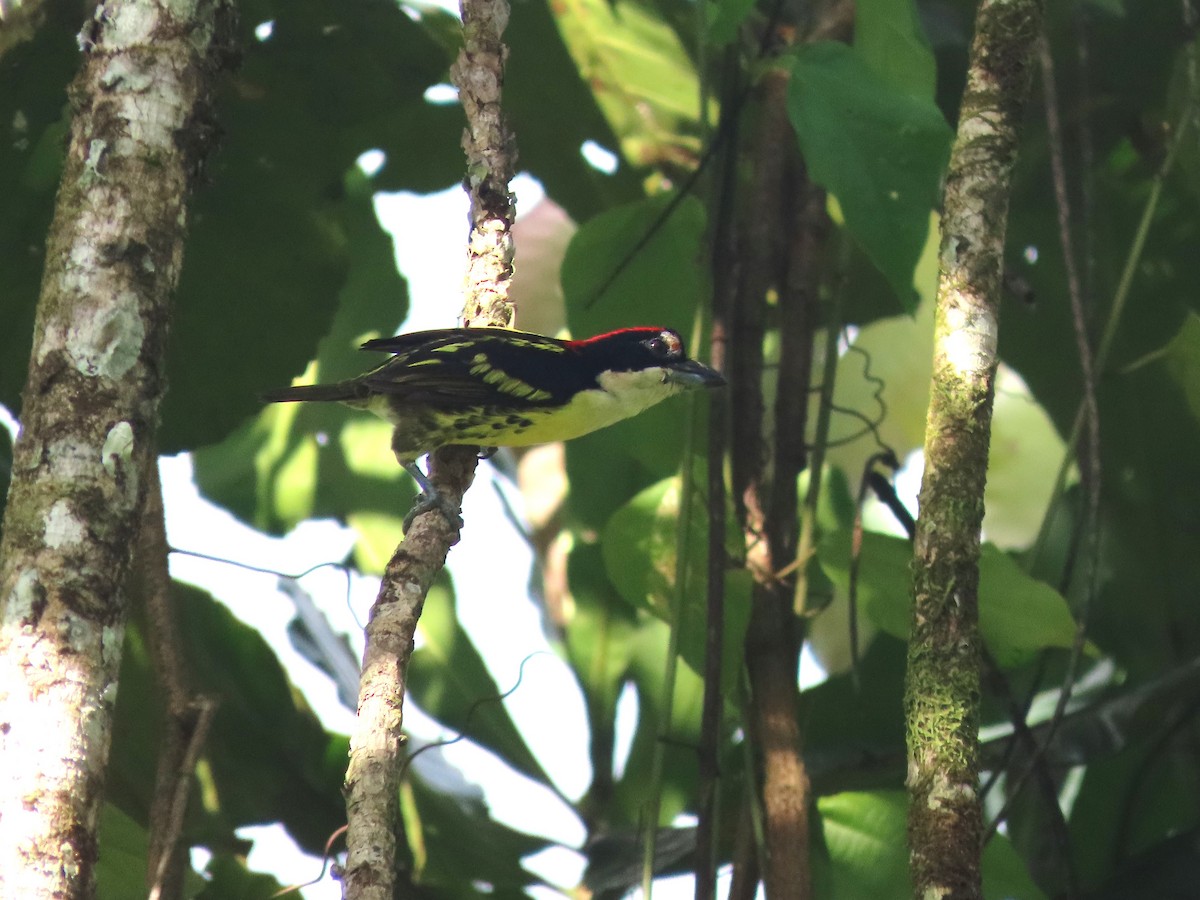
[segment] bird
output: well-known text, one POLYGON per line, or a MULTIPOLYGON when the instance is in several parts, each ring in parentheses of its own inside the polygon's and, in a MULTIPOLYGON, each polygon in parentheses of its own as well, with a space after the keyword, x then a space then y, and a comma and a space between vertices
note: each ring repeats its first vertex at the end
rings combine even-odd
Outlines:
POLYGON ((405 520, 406 531, 415 516, 431 508, 441 509, 451 523, 461 527, 461 516, 439 493, 416 463, 422 456, 448 445, 474 446, 486 457, 500 447, 527 446, 576 438, 638 414, 672 396, 692 389, 723 387, 725 380, 719 372, 689 357, 678 332, 662 327, 641 326, 620 329, 579 341, 493 327, 437 329, 366 341, 360 349, 391 354, 389 360, 359 376, 329 384, 295 385, 263 394, 264 402, 333 401, 380 415, 393 426, 392 448, 399 464, 409 472, 424 494, 405 520))

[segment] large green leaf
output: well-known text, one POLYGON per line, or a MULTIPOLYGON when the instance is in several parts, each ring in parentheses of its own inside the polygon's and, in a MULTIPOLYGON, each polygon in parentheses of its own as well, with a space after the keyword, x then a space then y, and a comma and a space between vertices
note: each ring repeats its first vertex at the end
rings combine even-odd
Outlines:
POLYGON ((439 889, 438 896, 463 897, 481 895, 500 898, 526 898, 525 887, 541 883, 539 879, 520 865, 522 859, 547 847, 551 842, 513 830, 494 821, 482 800, 464 797, 433 789, 418 778, 410 781, 412 792, 402 792, 406 828, 421 839, 411 841, 423 847, 426 855, 420 862, 417 884, 439 889))
MULTIPOLYGON (((1200 653, 1200 610, 1193 601, 1200 589, 1200 533, 1195 526, 1200 494, 1200 421, 1195 404, 1200 392, 1200 329, 1190 313, 1178 334, 1157 357, 1103 380, 1099 393, 1103 484, 1098 593, 1092 605, 1090 635, 1116 658, 1135 681, 1155 677, 1168 662, 1200 653)), ((1088 583, 1080 578, 1075 588, 1078 593, 1088 583)))
POLYGON ((237 620, 228 610, 197 589, 174 586, 179 631, 197 691, 216 697, 218 704, 205 752, 211 779, 206 786, 205 812, 225 824, 230 830, 244 824, 281 821, 306 851, 319 854, 329 836, 346 820, 341 789, 348 752, 347 738, 328 734, 289 683, 275 655, 260 634, 237 620))
POLYGON ((873 71, 894 87, 906 91, 923 100, 933 98, 936 82, 936 65, 913 0, 857 0, 855 7, 854 50, 873 71))
POLYGON ((665 668, 670 629, 658 618, 645 610, 636 611, 615 594, 596 544, 580 544, 570 553, 570 581, 575 602, 567 622, 566 653, 583 690, 592 732, 593 785, 580 805, 589 820, 606 822, 605 832, 617 835, 637 829, 645 818, 648 786, 656 748, 662 747, 665 754, 660 824, 668 823, 694 802, 697 776, 694 746, 698 739, 703 683, 688 666, 679 666, 674 690, 672 722, 665 745, 660 739, 665 692, 665 668), (631 685, 637 700, 638 716, 624 772, 617 778, 614 766, 616 702, 625 685, 631 685))
POLYGON ((708 278, 701 261, 706 221, 703 203, 695 197, 678 198, 675 194, 664 194, 613 208, 583 223, 573 237, 563 262, 562 277, 570 330, 579 338, 623 327, 652 324, 676 329, 686 337, 698 306, 708 294, 708 278))
POLYGON ((498 754, 505 762, 536 781, 549 785, 549 779, 531 752, 504 707, 500 694, 510 686, 500 688, 456 617, 453 592, 444 585, 435 585, 426 600, 418 626, 423 640, 421 646, 411 657, 409 672, 409 689, 419 706, 442 723, 498 754))
MULTIPOLYGON (((617 702, 627 678, 632 660, 632 639, 637 629, 638 613, 617 595, 608 578, 598 543, 576 543, 568 558, 568 576, 574 601, 565 624, 564 654, 577 678, 584 697, 590 732, 589 753, 592 770, 592 782, 581 806, 591 818, 602 812, 601 805, 610 802, 614 780, 615 731, 617 702)), ((623 819, 628 825, 637 822, 636 814, 623 819)), ((612 813, 605 811, 605 817, 612 820, 612 813)))
MULTIPOLYGON (((341 788, 348 752, 348 739, 327 733, 289 683, 275 655, 261 636, 200 590, 175 583, 172 589, 177 631, 192 689, 216 703, 216 711, 194 782, 182 839, 189 846, 205 845, 217 855, 245 852, 234 830, 244 825, 281 821, 305 851, 320 854, 328 836, 346 821, 341 788)), ((163 703, 144 636, 145 624, 139 613, 127 628, 107 774, 107 799, 141 828, 147 828, 163 731, 163 703)))
MULTIPOLYGON (((241 20, 242 64, 221 89, 215 112, 222 135, 192 205, 192 221, 168 351, 168 391, 159 439, 162 451, 189 448, 219 440, 256 407, 258 390, 287 380, 330 324, 339 290, 368 254, 392 255, 374 220, 364 229, 361 214, 364 190, 347 197, 342 180, 361 152, 380 147, 389 161, 374 181, 379 186, 431 189, 452 183, 459 173, 460 110, 427 103, 424 90, 443 79, 450 56, 396 5, 377 0, 248 3, 241 20), (257 40, 254 26, 270 20, 270 37, 257 40)), ((14 177, 0 221, 0 262, 11 255, 0 300, 6 323, 0 357, 0 397, 15 410, 28 356, 33 309, 61 154, 64 71, 78 64, 74 38, 83 17, 63 16, 74 4, 51 4, 54 10, 32 43, 13 49, 0 91, 0 110, 11 109, 4 121, 20 122, 23 135, 4 145, 16 155, 0 169, 14 177)), ((404 313, 395 276, 372 271, 374 292, 394 298, 393 326, 404 313)))
MULTIPOLYGON (((696 674, 705 672, 707 602, 706 598, 708 525, 706 508, 698 489, 692 489, 688 532, 681 533, 681 479, 673 476, 640 492, 612 516, 603 532, 601 545, 609 577, 623 598, 634 607, 646 610, 670 623, 676 601, 683 600, 679 616, 679 653, 696 674), (686 553, 682 591, 676 586, 680 552, 686 553)), ((744 638, 750 615, 751 583, 748 572, 740 569, 727 571, 724 601, 724 650, 721 675, 722 690, 726 697, 734 698, 742 671, 744 638)), ((703 465, 695 463, 693 477, 702 479, 703 465)))
MULTIPOLYGON (((637 324, 670 327, 687 336, 698 305, 708 293, 707 277, 699 262, 705 225, 703 205, 694 198, 686 198, 671 210, 672 197, 664 195, 615 208, 581 225, 570 245, 561 268, 569 328, 576 337, 585 337, 637 324)), ((671 400, 633 419, 567 444, 568 474, 572 483, 571 511, 587 525, 599 528, 623 501, 644 486, 677 471, 687 431, 687 398, 671 400)))
MULTIPOLYGON (((1068 117, 1064 127, 1073 127, 1073 116, 1088 115, 1077 127, 1087 127, 1091 172, 1074 171, 1081 160, 1066 143, 1069 189, 1088 184, 1087 205, 1073 204, 1073 237, 1083 283, 1089 334, 1094 344, 1106 321, 1147 200, 1153 176, 1160 165, 1175 124, 1169 88, 1173 72, 1188 65, 1189 52, 1176 11, 1163 4, 1127 4, 1126 16, 1097 15, 1089 23, 1089 53, 1105 61, 1102 78, 1090 79, 1058 78, 1059 104, 1068 117)), ((1021 373, 1063 434, 1070 430, 1082 393, 1070 302, 1059 302, 1066 297, 1066 272, 1055 209, 1047 200, 1054 192, 1046 131, 1029 128, 1018 153, 1012 188, 1005 266, 1028 290, 1005 293, 1000 340, 1001 355, 1021 373)), ((1195 247, 1200 243, 1200 199, 1188 188, 1189 178, 1178 167, 1167 181, 1141 253, 1113 345, 1108 371, 1113 373, 1160 350, 1179 329, 1188 310, 1196 310, 1200 289, 1200 268, 1194 264, 1195 247)), ((1074 20, 1064 12, 1048 21, 1052 51, 1060 61, 1076 50, 1078 35, 1074 20)), ((1112 423, 1115 415, 1101 408, 1100 421, 1112 423)), ((1118 418, 1117 427, 1122 431, 1137 427, 1118 418)))
POLYGON ((296 374, 335 314, 340 289, 367 290, 392 301, 391 328, 404 317, 404 297, 391 263, 391 246, 370 213, 370 185, 343 180, 360 154, 375 147, 384 151, 388 163, 375 177, 373 187, 442 187, 455 179, 460 111, 426 103, 423 92, 443 78, 449 57, 398 6, 377 0, 261 3, 243 15, 244 62, 223 94, 216 113, 226 135, 212 166, 210 187, 197 195, 169 352, 170 393, 166 402, 161 443, 165 451, 218 441, 258 406, 257 393, 296 374), (268 39, 255 39, 252 28, 265 19, 273 23, 268 39))
MULTIPOLYGON (((245 520, 269 531, 284 531, 309 517, 361 518, 363 539, 359 555, 370 571, 382 570, 372 528, 380 520, 400 519, 412 499, 412 487, 390 450, 390 427, 380 419, 333 404, 283 404, 267 407, 219 444, 195 453, 195 479, 205 495, 245 520)), ((348 210, 349 246, 354 262, 331 323, 316 347, 316 359, 305 374, 317 380, 332 381, 354 376, 377 362, 377 358, 357 348, 366 337, 391 332, 406 309, 404 286, 394 268, 390 240, 378 230, 371 204, 370 185, 363 176, 353 175, 346 181, 354 204, 348 210)), ((293 348, 288 372, 281 373, 274 386, 286 384, 291 375, 302 372, 312 348, 293 348)))
POLYGON ((841 43, 825 42, 801 46, 787 58, 791 75, 787 108, 812 178, 837 196, 847 228, 887 278, 906 312, 916 306, 912 283, 914 267, 925 241, 929 212, 939 201, 941 179, 948 159, 952 133, 932 100, 915 95, 874 72, 855 51, 841 43))
POLYGON ((706 40, 713 44, 722 45, 731 43, 737 36, 739 29, 755 8, 755 0, 705 0, 706 40))
MULTIPOLYGON (((913 895, 908 872, 908 848, 906 838, 906 796, 900 792, 875 792, 871 793, 845 793, 819 799, 819 807, 838 897, 906 900, 913 895)), ((982 861, 983 895, 988 900, 1007 898, 1038 900, 1044 896, 1030 878, 1022 862, 1005 837, 995 837, 985 847, 982 861)))
MULTIPOLYGON (((1015 666, 1030 660, 1040 648, 1072 646, 1076 626, 1063 597, 1046 584, 1029 576, 1007 555, 990 544, 983 545, 980 562, 979 623, 983 639, 995 659, 1003 666, 1015 666)), ((910 621, 910 610, 912 546, 907 541, 866 531, 863 538, 858 577, 858 599, 867 613, 884 631, 907 640, 910 621)), ((820 564, 830 579, 844 592, 849 586, 850 536, 844 532, 833 532, 822 538, 817 552, 820 564)))
POLYGON ((865 650, 856 673, 848 672, 831 677, 821 684, 801 693, 801 707, 805 738, 804 754, 814 791, 819 794, 830 794, 845 790, 898 789, 903 785, 905 766, 905 728, 903 716, 903 702, 906 655, 905 645, 884 633, 876 637, 865 650))
POLYGON ((690 135, 699 119, 699 84, 696 72, 675 31, 653 6, 624 0, 567 0, 554 6, 563 37, 584 80, 591 86, 597 103, 622 143, 623 156, 637 167, 688 163, 699 154, 699 139, 690 135))
POLYGON ((518 140, 520 165, 541 181, 549 196, 565 208, 577 222, 593 216, 611 202, 632 200, 642 195, 640 180, 629 165, 621 165, 611 176, 591 167, 580 151, 589 140, 616 153, 621 143, 598 105, 596 97, 568 52, 554 17, 562 11, 545 0, 517 4, 504 35, 511 50, 505 72, 504 106, 512 129, 518 140))
POLYGON ((247 868, 244 858, 231 854, 215 854, 206 868, 208 879, 206 887, 198 896, 199 900, 271 900, 279 895, 282 887, 276 879, 269 875, 252 871, 247 868))
MULTIPOLYGON (((124 900, 145 894, 149 835, 145 825, 136 821, 110 802, 102 806, 98 831, 98 842, 102 850, 96 868, 96 897, 100 900, 124 900)), ((185 870, 182 896, 188 900, 199 895, 207 884, 190 866, 185 870)))
POLYGON ((664 728, 667 688, 665 676, 669 639, 669 627, 657 618, 645 615, 639 619, 639 627, 631 639, 630 678, 636 690, 639 715, 625 770, 616 787, 614 802, 633 823, 644 823, 655 755, 661 747, 663 757, 659 825, 669 824, 680 813, 694 809, 699 783, 695 748, 700 740, 700 724, 704 687, 702 679, 687 665, 676 666, 670 723, 664 728))

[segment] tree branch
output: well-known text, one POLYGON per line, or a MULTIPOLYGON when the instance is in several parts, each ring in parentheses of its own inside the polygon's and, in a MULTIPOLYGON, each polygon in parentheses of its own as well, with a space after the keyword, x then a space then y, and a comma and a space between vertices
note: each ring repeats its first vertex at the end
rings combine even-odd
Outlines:
MULTIPOLYGON (((745 657, 751 688, 750 716, 761 763, 765 850, 762 876, 769 897, 811 897, 808 812, 810 793, 797 714, 799 699, 796 677, 801 636, 793 608, 791 586, 776 576, 788 552, 795 551, 795 458, 781 465, 779 459, 771 459, 778 473, 773 484, 763 439, 764 403, 762 392, 763 347, 766 288, 776 284, 792 303, 799 299, 789 287, 789 253, 797 218, 790 202, 806 202, 788 194, 796 186, 788 176, 798 157, 792 126, 786 114, 786 76, 774 71, 761 82, 761 121, 755 143, 755 174, 744 237, 743 280, 732 311, 729 349, 733 422, 731 469, 747 546, 746 565, 754 577, 751 614, 745 638, 745 657), (790 493, 792 514, 785 525, 783 511, 790 493), (791 472, 792 484, 786 488, 776 483, 791 472)), ((771 452, 793 444, 799 426, 790 413, 771 452)), ((787 317, 794 328, 794 309, 787 317)))
POLYGON ((0 553, 0 770, 0 896, 90 897, 94 891, 97 834, 127 605, 125 584, 138 534, 147 468, 153 464, 171 294, 179 281, 190 187, 212 142, 211 96, 215 75, 229 57, 233 8, 223 0, 190 3, 114 0, 101 6, 80 35, 84 63, 70 90, 74 116, 47 252, 0 553))
POLYGON ((972 898, 981 897, 980 859, 982 826, 978 787, 980 666, 978 623, 978 560, 997 356, 999 292, 1011 177, 1023 109, 1029 93, 1031 59, 1041 24, 1040 0, 984 0, 979 10, 966 87, 944 195, 932 386, 925 442, 925 467, 915 545, 914 598, 906 690, 911 871, 915 897, 972 898))
MULTIPOLYGON (((414 634, 428 591, 460 534, 439 510, 419 514, 388 564, 368 622, 356 726, 352 738, 346 782, 348 827, 344 896, 358 900, 392 900, 396 880, 398 797, 403 756, 403 702, 414 634)), ((467 273, 462 321, 465 326, 508 326, 513 317, 509 294, 512 275, 514 199, 508 187, 515 168, 516 149, 500 107, 507 51, 501 37, 511 12, 507 0, 462 0, 464 46, 451 71, 468 121, 462 142, 467 159, 466 185, 471 204, 467 273)), ((448 447, 430 455, 430 479, 440 493, 458 507, 473 478, 477 461, 474 448, 448 447)))

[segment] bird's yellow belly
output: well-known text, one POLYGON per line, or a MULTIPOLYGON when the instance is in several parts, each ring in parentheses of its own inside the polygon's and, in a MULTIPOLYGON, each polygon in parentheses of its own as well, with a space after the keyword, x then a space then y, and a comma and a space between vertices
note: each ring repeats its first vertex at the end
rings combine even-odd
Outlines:
POLYGON ((639 413, 655 403, 658 398, 649 396, 645 405, 622 403, 614 396, 604 391, 588 391, 578 395, 567 407, 551 410, 531 409, 518 414, 492 416, 480 415, 480 421, 469 428, 461 443, 477 443, 482 446, 526 446, 573 439, 610 425, 639 413))

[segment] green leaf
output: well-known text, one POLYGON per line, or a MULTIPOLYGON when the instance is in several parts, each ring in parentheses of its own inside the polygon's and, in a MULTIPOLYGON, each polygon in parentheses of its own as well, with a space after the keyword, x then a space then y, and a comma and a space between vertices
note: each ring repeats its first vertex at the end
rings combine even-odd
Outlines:
POLYGON ((391 306, 388 329, 405 316, 404 287, 395 273, 391 243, 375 220, 371 203, 373 188, 440 188, 459 178, 460 111, 426 103, 424 90, 442 80, 449 58, 398 5, 355 0, 261 4, 262 19, 243 16, 241 36, 246 58, 222 95, 216 113, 226 137, 211 162, 211 186, 197 194, 168 353, 169 393, 164 405, 159 447, 166 452, 214 443, 259 408, 258 392, 296 375, 336 313, 339 291, 370 291, 391 306), (384 151, 388 162, 370 183, 352 171, 357 156, 374 147, 384 151), (268 40, 256 40, 251 29, 265 18, 274 23, 268 40))
POLYGON ((846 227, 888 280, 905 310, 914 308, 913 270, 925 241, 929 211, 938 204, 941 178, 948 160, 952 132, 932 100, 914 95, 875 74, 857 53, 841 43, 826 42, 802 46, 788 57, 791 74, 787 108, 812 178, 835 195, 844 214, 846 227))
POLYGON ((198 900, 267 900, 279 896, 282 887, 273 876, 248 870, 244 858, 230 854, 214 854, 205 871, 209 878, 206 888, 198 895, 198 900))
MULTIPOLYGON (((906 837, 906 795, 901 792, 874 792, 870 793, 844 793, 820 799, 818 803, 838 897, 869 897, 873 900, 905 900, 912 896, 908 870, 908 849, 906 837)), ((996 835, 984 850, 982 865, 984 897, 988 900, 1015 898, 1038 900, 1044 896, 1031 879, 1006 838, 996 835)))
POLYGON ((636 690, 639 715, 624 773, 617 785, 614 801, 634 824, 644 823, 646 813, 647 790, 652 778, 656 749, 664 743, 663 734, 667 735, 662 774, 659 826, 669 824, 678 814, 694 807, 699 785, 695 749, 700 739, 700 723, 704 689, 703 681, 689 665, 677 666, 669 727, 664 728, 666 689, 666 661, 669 644, 669 627, 657 618, 643 615, 631 640, 630 676, 636 690))
POLYGON ((707 25, 706 40, 716 46, 723 46, 732 42, 738 36, 738 31, 755 7, 755 0, 705 0, 705 17, 707 25))
POLYGON ((708 278, 700 262, 706 224, 703 202, 691 195, 678 202, 675 194, 661 194, 652 198, 615 207, 582 224, 570 242, 561 270, 570 330, 578 338, 634 325, 663 325, 687 335, 698 305, 708 296, 708 278))
POLYGON ((682 156, 691 157, 699 153, 699 139, 690 135, 699 119, 699 86, 696 71, 675 32, 652 5, 620 0, 572 0, 555 8, 562 36, 585 81, 591 86, 597 103, 622 143, 623 156, 635 166, 650 166, 676 162, 682 156))
MULTIPOLYGON (((670 631, 662 621, 643 610, 637 611, 615 594, 604 567, 599 545, 578 543, 569 556, 569 578, 575 603, 566 626, 566 654, 584 692, 592 735, 590 747, 594 779, 587 796, 605 801, 602 814, 611 831, 635 830, 645 820, 647 792, 656 747, 663 746, 659 735, 665 691, 664 670, 670 631), (637 698, 638 718, 624 772, 616 779, 614 769, 616 701, 627 684, 632 684, 637 698)), ((674 815, 689 808, 696 795, 695 743, 698 739, 703 683, 687 665, 678 667, 670 741, 666 744, 660 824, 671 822, 674 815)))
POLYGON ((419 883, 442 889, 438 896, 455 897, 477 896, 482 893, 499 898, 525 897, 524 887, 540 884, 541 880, 522 867, 521 860, 549 846, 549 841, 519 832, 493 820, 482 800, 468 798, 433 789, 418 778, 410 779, 412 792, 401 791, 410 844, 424 845, 428 855, 419 873, 419 883), (488 884, 491 890, 481 891, 481 884, 488 884))
POLYGON ((933 99, 936 82, 936 64, 925 35, 915 4, 909 0, 857 0, 855 7, 854 49, 869 68, 893 86, 922 99, 933 99))
MULTIPOLYGON (((110 802, 102 807, 98 832, 98 841, 101 851, 96 870, 96 897, 100 900, 123 900, 144 895, 149 841, 147 829, 110 802)), ((195 897, 206 887, 206 882, 188 865, 184 875, 183 898, 195 897)))
MULTIPOLYGON (((632 641, 638 627, 638 614, 616 594, 607 576, 598 544, 577 542, 568 555, 568 578, 574 603, 569 612, 564 635, 564 653, 582 689, 591 737, 589 752, 593 775, 589 793, 603 797, 611 796, 614 777, 615 729, 617 702, 629 673, 633 654, 632 641)), ((625 824, 637 823, 637 816, 635 812, 623 816, 625 824)), ((609 818, 622 818, 610 812, 609 818)))
POLYGON ((291 686, 273 651, 261 636, 200 590, 174 585, 179 631, 197 691, 214 696, 218 702, 206 749, 205 811, 231 830, 244 824, 281 821, 300 845, 310 853, 320 854, 330 834, 346 821, 341 789, 348 751, 348 739, 327 733, 291 686))
MULTIPOLYGON (((522 3, 514 12, 504 36, 510 50, 505 73, 504 107, 514 134, 518 136, 521 167, 540 179, 548 194, 577 221, 588 219, 613 202, 627 202, 643 195, 640 178, 632 166, 622 165, 612 175, 598 171, 582 156, 581 149, 589 140, 616 153, 622 144, 597 103, 597 97, 570 56, 555 18, 556 8, 545 2, 522 3)), ((456 38, 461 31, 455 20, 456 38)))
MULTIPOLYGON (((679 653, 696 674, 705 671, 707 554, 707 513, 699 490, 691 491, 692 507, 687 535, 681 535, 681 479, 673 476, 642 491, 612 516, 603 532, 601 546, 609 577, 623 598, 634 607, 646 610, 669 623, 672 606, 681 598, 679 653), (686 556, 685 584, 681 593, 676 588, 681 536, 686 556)), ((724 604, 724 650, 721 675, 722 691, 730 698, 735 696, 742 669, 744 636, 749 621, 751 586, 750 574, 740 569, 727 571, 724 604)), ((696 462, 692 476, 702 480, 703 465, 696 462)))
MULTIPOLYGON (((673 328, 687 337, 698 305, 708 293, 707 277, 700 263, 706 217, 701 202, 690 196, 666 215, 672 196, 661 196, 612 209, 582 225, 572 240, 561 268, 569 328, 576 337, 585 337, 632 325, 654 325, 673 328)), ((687 403, 698 399, 686 397, 670 400, 634 418, 566 444, 568 472, 572 488, 570 503, 572 513, 586 524, 598 529, 624 500, 648 484, 677 471, 687 431, 687 403)))
POLYGON ((42 279, 46 236, 50 225, 69 124, 66 87, 78 69, 80 57, 76 37, 85 15, 82 4, 62 2, 44 5, 37 10, 38 20, 28 40, 4 47, 0 79, 0 122, 4 123, 6 139, 0 142, 0 251, 0 365, 0 402, 19 417, 21 397, 29 365, 35 308, 42 279))
POLYGON ((511 766, 538 782, 549 784, 549 778, 531 752, 505 709, 500 694, 512 686, 498 687, 487 667, 456 618, 453 592, 444 584, 437 584, 429 593, 418 626, 423 639, 423 645, 413 653, 410 664, 409 687, 419 706, 442 723, 496 753, 511 766))
MULTIPOLYGON (((390 451, 391 427, 381 419, 334 404, 279 404, 262 408, 256 418, 242 425, 221 444, 200 449, 194 455, 196 481, 204 495, 258 528, 281 534, 308 517, 331 517, 364 524, 357 550, 368 571, 380 571, 396 542, 383 551, 375 540, 380 519, 400 519, 407 510, 415 490, 390 451)), ((395 270, 390 239, 379 231, 371 204, 371 185, 362 175, 346 179, 353 202, 346 210, 354 262, 327 333, 316 345, 316 359, 306 374, 315 380, 335 381, 364 372, 378 359, 357 349, 365 338, 392 332, 405 307, 405 286, 395 270)), ((302 371, 311 349, 292 350, 289 358, 293 374, 302 371)), ((281 374, 274 386, 286 384, 291 374, 281 374)))
MULTIPOLYGON (((1063 597, 1046 584, 1029 576, 1007 554, 986 543, 980 556, 979 627, 989 651, 1002 666, 1016 666, 1029 661, 1039 649, 1072 646, 1076 626, 1063 597)), ((858 586, 859 601, 875 623, 892 635, 906 640, 909 632, 912 548, 908 541, 869 532, 863 534, 858 586)), ((849 586, 850 536, 844 532, 826 534, 818 548, 818 559, 829 578, 844 592, 849 586)))
POLYGON ((903 785, 905 766, 904 686, 906 651, 904 644, 885 634, 877 636, 864 650, 857 674, 846 672, 833 677, 801 694, 802 720, 805 724, 805 759, 815 793, 832 794, 843 790, 898 789, 903 785), (855 715, 847 715, 847 709, 854 709, 855 715))

